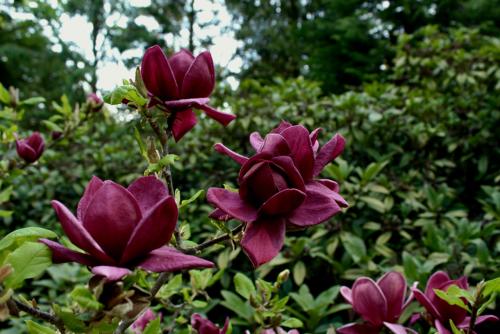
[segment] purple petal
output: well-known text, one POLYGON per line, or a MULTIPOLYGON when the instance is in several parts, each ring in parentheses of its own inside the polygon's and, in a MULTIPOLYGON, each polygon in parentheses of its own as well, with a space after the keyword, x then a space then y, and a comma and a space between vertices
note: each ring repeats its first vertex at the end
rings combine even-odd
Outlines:
POLYGON ((93 176, 90 181, 87 185, 83 195, 78 204, 77 211, 77 217, 80 222, 83 221, 84 215, 89 203, 99 188, 103 185, 103 181, 99 178, 95 176, 93 176))
POLYGON ((227 331, 229 327, 230 321, 229 317, 226 317, 226 319, 223 327, 220 332, 220 334, 226 334, 227 331))
POLYGON ((281 134, 285 129, 292 127, 292 124, 286 121, 282 120, 276 128, 275 128, 270 132, 275 133, 281 134))
POLYGON ((237 153, 228 148, 221 143, 218 143, 214 145, 214 147, 216 151, 229 157, 237 163, 241 165, 248 161, 248 158, 237 153))
POLYGON ((143 57, 141 67, 141 75, 147 90, 155 96, 163 100, 171 100, 179 98, 179 89, 173 72, 161 47, 157 45, 148 48, 143 57))
POLYGON ((185 49, 182 49, 167 59, 171 67, 179 87, 182 87, 183 79, 194 59, 195 59, 191 52, 185 49))
POLYGON ((26 140, 26 144, 32 148, 37 154, 41 154, 41 151, 43 151, 45 146, 44 140, 40 133, 38 132, 33 132, 26 140))
POLYGON ((425 291, 425 295, 430 298, 435 296, 434 289, 440 289, 446 282, 450 281, 448 274, 442 271, 439 271, 435 273, 428 279, 427 285, 425 291))
POLYGON ((284 137, 279 134, 269 133, 265 138, 262 146, 259 152, 263 152, 271 154, 273 156, 290 155, 290 149, 287 142, 284 137))
POLYGON ((196 114, 195 116, 194 112, 190 109, 184 111, 178 112, 175 115, 172 125, 172 133, 175 140, 177 142, 188 132, 196 125, 197 121, 196 114))
POLYGON ((244 164, 240 170, 240 174, 245 173, 239 177, 239 182, 240 186, 239 193, 240 197, 245 201, 251 202, 255 205, 261 205, 266 200, 278 192, 281 188, 286 187, 286 180, 278 173, 274 172, 270 165, 272 165, 267 161, 252 160, 253 158, 244 164))
POLYGON ((213 219, 221 221, 227 221, 233 218, 228 214, 222 210, 218 208, 217 208, 209 214, 209 216, 212 220, 213 219))
POLYGON ((185 254, 171 247, 165 246, 151 252, 143 261, 138 264, 139 267, 152 272, 167 272, 199 268, 211 268, 215 265, 211 262, 195 256, 185 254))
POLYGON ((115 261, 107 255, 84 227, 63 204, 55 200, 54 199, 51 203, 62 226, 63 230, 72 243, 83 250, 89 253, 104 263, 115 263, 115 261))
POLYGON ((441 322, 440 320, 436 319, 434 323, 436 329, 439 334, 452 334, 452 332, 447 329, 441 322))
POLYGON ((210 52, 206 51, 198 55, 191 64, 184 77, 181 90, 181 98, 208 97, 213 91, 215 84, 215 73, 213 61, 210 52))
POLYGON ((196 104, 195 107, 202 110, 207 116, 215 120, 224 126, 226 126, 237 117, 233 114, 222 112, 206 104, 196 104))
POLYGON ((25 141, 26 140, 16 140, 16 150, 18 155, 24 160, 28 163, 31 163, 36 161, 37 159, 37 155, 34 149, 29 146, 25 141))
POLYGON ((294 164, 292 159, 288 156, 281 156, 277 157, 273 157, 271 161, 279 167, 279 168, 283 170, 288 180, 294 188, 296 188, 302 191, 305 191, 305 184, 301 174, 294 164))
POLYGON ((270 261, 279 253, 284 243, 286 229, 286 225, 283 219, 261 218, 258 220, 248 224, 240 244, 242 248, 250 259, 252 263, 256 268, 265 263, 270 261))
POLYGON ((251 146, 253 147, 255 151, 260 152, 264 141, 260 134, 257 132, 253 132, 250 136, 249 138, 251 146))
POLYGON ((106 281, 110 282, 119 280, 125 276, 131 273, 131 270, 130 270, 126 268, 110 266, 94 266, 91 271, 95 275, 102 276, 106 278, 106 281))
POLYGON ((151 251, 167 244, 171 238, 177 222, 178 212, 177 206, 173 197, 169 196, 162 200, 153 208, 147 214, 136 227, 125 249, 120 263, 124 264, 134 259, 147 254, 151 251))
POLYGON ((315 176, 319 175, 325 166, 333 160, 339 155, 341 154, 344 148, 345 144, 345 140, 340 134, 336 134, 333 138, 324 145, 321 148, 317 155, 314 163, 313 174, 315 176))
POLYGON ((180 99, 168 101, 164 101, 163 104, 168 110, 173 111, 181 111, 192 108, 193 107, 197 107, 197 109, 199 105, 205 104, 209 102, 209 98, 189 98, 185 99, 180 99))
POLYGON ((332 180, 328 179, 316 179, 317 182, 319 182, 330 189, 331 190, 335 192, 339 193, 339 187, 338 183, 332 180))
POLYGON ((409 332, 407 328, 401 325, 394 323, 384 322, 385 327, 387 327, 392 333, 397 334, 406 334, 409 332))
POLYGON ((380 330, 380 329, 377 328, 365 323, 361 324, 356 323, 352 323, 341 327, 336 330, 338 334, 379 334, 380 330))
POLYGON ((295 125, 285 129, 281 134, 287 141, 291 151, 291 156, 294 161, 297 168, 301 173, 303 177, 306 181, 312 178, 313 174, 314 158, 313 150, 308 131, 306 128, 300 125, 295 125))
POLYGON ((83 223, 84 227, 93 237, 106 253, 116 260, 120 259, 125 248, 137 224, 142 218, 139 206, 132 194, 126 189, 119 185, 111 181, 105 181, 103 185, 95 194, 88 206, 83 223))
POLYGON ((356 280, 352 288, 352 293, 353 307, 354 311, 362 316, 361 317, 375 326, 380 326, 387 317, 387 302, 383 293, 376 283, 369 278, 361 277, 356 280))
POLYGON ((319 128, 317 128, 311 132, 309 136, 313 147, 313 152, 316 154, 319 148, 319 143, 317 140, 317 139, 319 132, 323 129, 319 128))
MULTIPOLYGON (((191 323, 192 327, 196 330, 198 334, 223 334, 228 329, 224 330, 221 330, 213 323, 209 320, 202 317, 201 315, 197 314, 193 314, 191 317, 191 323)), ((224 328, 225 328, 228 323, 228 319, 226 319, 226 324, 224 328)))
POLYGON ((48 239, 39 239, 39 241, 45 244, 51 249, 52 253, 52 262, 57 263, 76 262, 88 266, 92 266, 97 264, 95 260, 90 256, 86 254, 74 251, 67 248, 58 243, 48 239))
POLYGON ((480 323, 494 321, 498 321, 500 320, 497 316, 493 315, 481 315, 483 316, 478 316, 476 320, 475 325, 482 324, 480 323))
POLYGON ((348 303, 352 305, 353 301, 352 300, 352 290, 349 288, 345 286, 343 286, 340 288, 340 292, 343 297, 348 303))
POLYGON ((433 318, 441 318, 441 314, 439 312, 434 306, 426 295, 419 290, 415 288, 412 288, 412 291, 416 299, 426 310, 433 318))
POLYGON ((387 311, 387 319, 394 321, 398 320, 403 310, 403 306, 407 285, 406 281, 404 277, 401 273, 395 272, 388 272, 377 281, 378 285, 382 291, 387 301, 388 310, 387 311))
POLYGON ((146 328, 149 323, 157 318, 157 315, 149 308, 147 308, 147 310, 135 320, 131 327, 136 333, 137 334, 143 333, 144 329, 146 328))
POLYGON ((147 176, 139 178, 129 185, 128 190, 136 199, 142 212, 143 216, 147 214, 147 212, 158 204, 162 200, 169 196, 168 190, 164 183, 154 176, 147 176))
POLYGON ((266 214, 272 216, 279 215, 283 215, 287 214, 292 211, 297 207, 305 200, 306 194, 300 190, 288 188, 277 193, 266 201, 259 209, 259 213, 266 214))
POLYGON ((247 223, 253 221, 257 219, 257 210, 252 206, 241 199, 238 193, 232 192, 225 189, 219 188, 209 188, 207 194, 207 198, 208 202, 219 208, 228 214, 237 219, 243 222, 247 223))
POLYGON ((317 182, 312 182, 306 185, 306 198, 302 205, 300 206, 290 214, 287 219, 293 225, 300 227, 305 227, 319 224, 329 219, 342 210, 334 199, 333 200, 329 193, 334 193, 326 187, 317 182))

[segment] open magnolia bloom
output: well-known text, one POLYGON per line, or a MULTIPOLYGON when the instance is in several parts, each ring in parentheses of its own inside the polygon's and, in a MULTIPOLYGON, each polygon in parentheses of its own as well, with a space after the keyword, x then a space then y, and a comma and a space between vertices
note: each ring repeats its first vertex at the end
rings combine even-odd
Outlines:
POLYGON ((365 322, 347 324, 336 331, 341 334, 378 334, 385 328, 396 334, 416 333, 416 332, 397 323, 402 313, 406 307, 411 301, 413 297, 411 294, 405 301, 407 288, 407 284, 403 275, 397 272, 388 272, 376 282, 367 277, 359 277, 354 283, 352 289, 342 286, 340 291, 345 300, 353 306, 353 310, 361 316, 365 322))
POLYGON ((174 138, 177 142, 196 124, 197 120, 192 108, 200 109, 209 117, 214 119, 226 127, 235 117, 234 115, 218 111, 208 105, 209 99, 215 85, 215 73, 213 61, 210 52, 205 51, 195 57, 188 51, 184 49, 167 58, 160 46, 156 45, 146 50, 141 66, 141 75, 146 88, 151 96, 149 107, 160 104, 173 114, 171 127, 174 138))
POLYGON ((224 325, 222 329, 209 320, 204 318, 198 314, 193 314, 191 318, 191 323, 192 327, 196 330, 198 334, 224 334, 227 332, 229 325, 229 319, 227 317, 224 325))
POLYGON ((217 151, 228 156, 241 165, 238 181, 240 187, 238 192, 220 188, 209 188, 206 199, 217 208, 210 216, 215 219, 224 220, 233 218, 242 221, 246 226, 241 244, 242 248, 256 267, 273 259, 280 251, 284 243, 286 229, 301 229, 324 222, 341 211, 341 207, 348 207, 347 203, 338 192, 338 186, 335 181, 323 179, 315 179, 327 163, 339 155, 344 146, 344 139, 338 134, 331 140, 316 154, 318 147, 316 137, 318 130, 310 134, 306 128, 300 125, 293 126, 287 123, 282 123, 279 128, 285 128, 280 131, 271 132, 255 146, 257 154, 249 158, 240 155, 220 144, 214 145, 217 151))
POLYGON ((85 192, 78 205, 76 218, 62 203, 54 200, 52 203, 63 229, 70 241, 86 253, 71 250, 54 241, 41 239, 52 251, 52 255, 54 263, 77 262, 92 267, 92 273, 106 277, 110 281, 117 280, 128 274, 136 267, 155 272, 161 272, 195 268, 206 268, 213 267, 213 263, 197 257, 184 254, 169 246, 165 246, 169 241, 176 226, 178 211, 174 198, 170 196, 165 185, 154 176, 140 177, 127 188, 110 181, 104 181, 94 176, 87 186, 85 192))
MULTIPOLYGON (((458 329, 468 329, 470 324, 470 318, 467 314, 466 310, 456 305, 450 305, 449 303, 437 296, 434 290, 441 290, 445 291, 450 287, 454 285, 462 289, 468 289, 468 282, 465 276, 455 280, 450 279, 447 273, 442 271, 438 271, 431 276, 428 281, 424 293, 415 287, 412 288, 414 296, 419 302, 426 309, 428 318, 432 321, 439 334, 452 334, 450 326, 450 319, 458 329)), ((481 323, 485 321, 498 321, 498 317, 491 315, 483 315, 477 317, 475 324, 481 323)))
POLYGON ((42 154, 45 148, 45 143, 43 138, 39 132, 34 132, 28 137, 24 139, 16 139, 16 150, 19 157, 20 157, 28 163, 32 163, 38 160, 42 154))

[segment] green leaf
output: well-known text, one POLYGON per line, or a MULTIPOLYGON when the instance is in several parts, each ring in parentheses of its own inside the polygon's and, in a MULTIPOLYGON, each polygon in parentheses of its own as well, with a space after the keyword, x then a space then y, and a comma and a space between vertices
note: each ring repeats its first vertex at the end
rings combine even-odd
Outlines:
POLYGON ((84 286, 76 286, 70 294, 70 298, 75 302, 83 309, 100 310, 103 305, 97 301, 95 296, 84 286))
POLYGON ((159 316, 153 320, 149 322, 142 333, 143 334, 160 334, 161 332, 161 327, 160 329, 161 321, 161 320, 159 316))
POLYGON ((198 191, 192 196, 188 199, 184 200, 182 200, 179 206, 179 210, 180 209, 188 205, 193 202, 198 198, 204 193, 204 190, 202 189, 198 191))
POLYGON ((140 133, 138 128, 136 127, 134 127, 134 137, 136 140, 139 146, 140 151, 144 158, 148 159, 148 155, 146 147, 143 141, 140 133))
POLYGON ((183 281, 182 278, 182 274, 177 274, 164 285, 160 290, 158 294, 159 297, 164 299, 168 298, 172 296, 178 292, 182 286, 183 281))
POLYGON ((5 257, 8 256, 9 251, 11 251, 19 247, 24 243, 30 241, 36 241, 41 238, 56 238, 57 236, 55 233, 49 230, 37 227, 28 227, 16 230, 10 233, 0 240, 0 263, 4 263, 5 257))
POLYGON ((362 239, 348 232, 345 232, 340 235, 343 244, 346 250, 355 262, 358 263, 367 255, 366 247, 362 239))
POLYGON ((83 321, 77 317, 73 311, 63 310, 58 304, 53 304, 52 308, 54 312, 63 322, 66 327, 73 332, 80 333, 87 333, 87 327, 83 321))
MULTIPOLYGON (((453 293, 453 291, 449 292, 453 286, 451 286, 446 292, 442 290, 436 289, 434 289, 434 291, 438 297, 442 299, 451 305, 455 305, 461 308, 470 312, 469 308, 460 297, 453 293)), ((459 289, 461 288, 456 287, 459 289)))
POLYGON ((364 202, 371 208, 380 213, 384 213, 386 211, 386 207, 384 203, 378 199, 376 198, 365 196, 363 196, 359 198, 364 202))
POLYGON ((305 278, 306 274, 306 268, 305 264, 301 261, 298 261, 294 266, 292 271, 294 280, 297 285, 301 285, 303 282, 305 278))
POLYGON ((4 103, 5 104, 10 104, 11 101, 11 97, 9 92, 0 82, 0 102, 4 103))
POLYGON ((289 328, 299 328, 303 327, 303 325, 302 321, 296 318, 289 318, 281 323, 281 326, 289 328))
POLYGON ((223 290, 221 293, 224 299, 221 303, 223 306, 239 315, 241 317, 249 321, 253 318, 254 312, 253 308, 246 302, 245 302, 239 297, 235 294, 229 291, 223 290))
POLYGON ((31 97, 33 98, 29 98, 20 102, 20 105, 34 105, 45 102, 45 98, 41 97, 31 97))
POLYGON ((56 334, 56 331, 52 329, 51 328, 37 323, 30 320, 26 321, 27 330, 29 334, 56 334))
POLYGON ((500 277, 485 282, 484 285, 483 294, 484 296, 488 296, 491 294, 496 293, 500 293, 500 277))
POLYGON ((16 288, 22 285, 23 281, 27 279, 36 277, 52 264, 52 256, 51 252, 47 246, 38 242, 26 242, 7 256, 5 262, 11 265, 14 271, 11 275, 6 278, 5 282, 5 286, 11 288, 16 288))
POLYGON ((253 283, 248 277, 241 273, 237 273, 234 278, 234 281, 236 292, 248 300, 250 297, 250 295, 255 294, 256 289, 253 283))
POLYGON ((0 204, 8 201, 9 200, 13 190, 13 186, 10 186, 1 191, 0 194, 0 204))
POLYGON ((147 103, 147 99, 142 96, 137 90, 135 86, 128 84, 116 87, 113 91, 105 96, 104 99, 105 102, 113 105, 117 105, 121 104, 123 99, 129 100, 129 101, 133 102, 139 106, 143 106, 147 103))
POLYGON ((60 126, 53 122, 48 120, 43 120, 42 122, 49 130, 54 131, 63 132, 63 130, 60 126))
POLYGON ((419 277, 419 264, 415 257, 409 253, 403 250, 402 257, 405 276, 409 279, 413 281, 417 281, 419 277))
POLYGON ((452 333, 455 334, 464 334, 464 332, 456 327, 452 319, 449 320, 449 321, 451 329, 452 329, 452 333))

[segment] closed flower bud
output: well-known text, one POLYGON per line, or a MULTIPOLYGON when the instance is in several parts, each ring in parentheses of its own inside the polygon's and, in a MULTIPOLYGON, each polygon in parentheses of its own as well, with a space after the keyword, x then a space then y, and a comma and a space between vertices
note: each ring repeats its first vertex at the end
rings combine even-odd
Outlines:
POLYGON ((24 139, 16 139, 16 150, 20 158, 21 158, 28 163, 32 163, 38 160, 44 151, 45 145, 43 137, 38 132, 34 132, 33 134, 28 137, 24 139))
POLYGON ((205 51, 195 57, 188 51, 184 49, 167 58, 160 46, 156 45, 146 50, 140 69, 143 82, 150 97, 148 108, 159 104, 171 114, 172 132, 175 140, 179 141, 198 122, 192 108, 200 109, 209 117, 226 126, 236 117, 231 114, 221 112, 208 105, 209 99, 215 85, 215 71, 213 62, 210 52, 205 51))

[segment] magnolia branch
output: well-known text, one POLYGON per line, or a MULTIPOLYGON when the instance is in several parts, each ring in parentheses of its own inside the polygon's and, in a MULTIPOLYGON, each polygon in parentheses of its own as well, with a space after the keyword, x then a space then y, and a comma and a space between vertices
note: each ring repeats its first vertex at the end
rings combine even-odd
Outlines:
MULTIPOLYGON (((240 232, 243 228, 243 224, 240 224, 229 232, 222 235, 213 239, 206 241, 194 247, 186 249, 181 249, 181 251, 187 254, 196 254, 209 247, 227 240, 232 239, 233 236, 240 232)), ((158 292, 168 279, 169 273, 165 272, 160 274, 160 275, 153 286, 150 291, 150 295, 149 300, 152 301, 155 297, 158 292)), ((128 320, 123 320, 113 334, 123 334, 129 326, 133 323, 134 319, 126 319, 128 320)))
POLYGON ((66 333, 63 321, 58 317, 52 314, 43 311, 35 307, 32 307, 14 298, 10 299, 11 306, 14 306, 15 310, 20 311, 26 312, 34 317, 52 324, 58 328, 61 333, 66 333))

